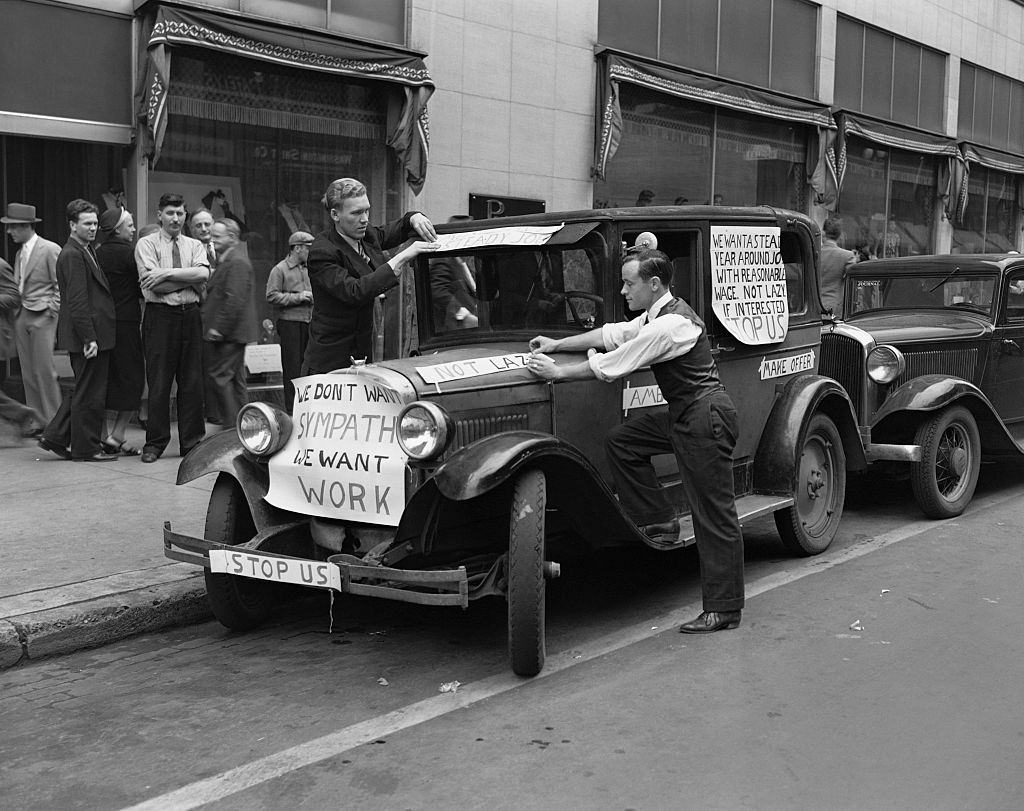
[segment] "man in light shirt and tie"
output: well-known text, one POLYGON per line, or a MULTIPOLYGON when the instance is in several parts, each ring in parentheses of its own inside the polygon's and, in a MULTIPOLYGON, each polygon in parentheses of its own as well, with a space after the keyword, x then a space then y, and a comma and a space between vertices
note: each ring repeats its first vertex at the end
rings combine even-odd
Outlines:
POLYGON ((165 450, 171 439, 170 412, 170 396, 173 383, 177 381, 177 413, 180 454, 184 456, 203 439, 205 432, 203 405, 202 327, 199 307, 202 291, 210 276, 210 264, 206 249, 200 241, 181 234, 186 215, 182 195, 166 192, 159 200, 157 213, 158 231, 137 241, 135 254, 145 306, 142 328, 147 380, 149 388, 147 434, 141 460, 145 463, 155 462, 165 450))

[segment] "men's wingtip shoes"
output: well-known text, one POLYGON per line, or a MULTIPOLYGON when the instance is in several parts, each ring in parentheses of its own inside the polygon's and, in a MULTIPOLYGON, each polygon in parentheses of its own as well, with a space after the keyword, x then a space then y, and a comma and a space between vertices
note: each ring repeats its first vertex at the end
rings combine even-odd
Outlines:
POLYGON ((741 611, 732 611, 730 612, 703 612, 695 619, 680 626, 679 632, 689 634, 700 634, 711 633, 722 630, 735 629, 740 625, 741 617, 741 611))
POLYGON ((71 460, 71 454, 69 450, 41 435, 37 441, 37 445, 41 448, 45 450, 53 453, 65 460, 71 460))

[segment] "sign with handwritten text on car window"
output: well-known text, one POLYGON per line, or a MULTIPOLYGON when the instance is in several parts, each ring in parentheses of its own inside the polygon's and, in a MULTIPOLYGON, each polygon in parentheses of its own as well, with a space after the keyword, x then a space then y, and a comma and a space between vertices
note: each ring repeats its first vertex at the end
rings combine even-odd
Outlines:
POLYGON ((727 226, 711 225, 711 266, 712 308, 719 322, 736 338, 744 344, 753 345, 779 343, 786 338, 789 317, 785 267, 780 250, 780 229, 776 227, 727 226))

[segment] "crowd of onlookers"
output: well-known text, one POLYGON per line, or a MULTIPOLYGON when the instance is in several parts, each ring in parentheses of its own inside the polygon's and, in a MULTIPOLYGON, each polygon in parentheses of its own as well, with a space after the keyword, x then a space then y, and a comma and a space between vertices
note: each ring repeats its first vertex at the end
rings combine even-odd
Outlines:
MULTIPOLYGON (((91 201, 71 200, 65 211, 71 235, 63 247, 38 235, 35 206, 10 202, 1 221, 18 249, 12 266, 0 259, 0 360, 18 357, 25 400, 24 404, 0 390, 0 418, 16 425, 23 437, 36 437, 41 447, 67 460, 104 461, 139 455, 143 462, 156 462, 171 441, 171 397, 176 398, 179 450, 183 456, 203 439, 209 423, 231 428, 245 397, 244 347, 258 338, 252 268, 242 246, 239 223, 231 218, 216 219, 205 208, 188 214, 182 196, 171 193, 160 198, 156 222, 137 231, 131 213, 120 207, 100 212, 91 201), (66 350, 75 379, 73 390, 62 398, 54 356, 54 349, 66 350), (146 433, 141 449, 127 442, 127 429, 136 414, 146 433)), ((266 297, 297 324, 308 325, 311 295, 304 265, 312 235, 299 231, 291 236, 288 257, 273 269, 266 297)))

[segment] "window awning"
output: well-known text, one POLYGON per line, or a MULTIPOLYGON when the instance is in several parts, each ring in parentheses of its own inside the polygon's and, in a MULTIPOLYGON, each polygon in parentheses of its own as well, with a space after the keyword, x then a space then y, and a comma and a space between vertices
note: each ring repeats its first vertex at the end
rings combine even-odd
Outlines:
POLYGON ((826 149, 826 161, 828 169, 829 196, 838 196, 841 190, 847 164, 847 141, 850 136, 860 137, 873 143, 896 149, 948 158, 940 165, 937 194, 943 199, 948 216, 954 219, 962 218, 967 196, 967 165, 954 139, 888 122, 882 122, 863 115, 843 110, 835 113, 837 131, 826 149))
POLYGON ((207 48, 293 68, 307 69, 343 77, 385 81, 400 86, 402 99, 389 114, 387 145, 395 150, 406 172, 406 181, 416 194, 420 192, 425 178, 429 144, 428 100, 435 88, 421 56, 394 49, 333 38, 328 35, 272 26, 243 19, 188 9, 159 5, 147 44, 147 62, 142 85, 137 92, 139 115, 150 138, 148 153, 153 164, 158 158, 167 122, 167 99, 170 80, 170 49, 176 45, 207 48))
POLYGON ((998 171, 1015 174, 1024 174, 1024 158, 1006 153, 986 147, 965 142, 961 142, 960 148, 965 160, 969 163, 976 163, 987 168, 998 171))
POLYGON ((830 129, 835 127, 828 106, 787 96, 770 91, 729 82, 718 78, 604 49, 598 55, 600 66, 599 86, 600 122, 596 135, 594 173, 597 178, 604 178, 607 164, 617 151, 622 135, 622 115, 619 100, 619 83, 624 81, 683 99, 758 115, 830 129))

